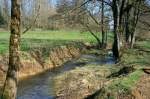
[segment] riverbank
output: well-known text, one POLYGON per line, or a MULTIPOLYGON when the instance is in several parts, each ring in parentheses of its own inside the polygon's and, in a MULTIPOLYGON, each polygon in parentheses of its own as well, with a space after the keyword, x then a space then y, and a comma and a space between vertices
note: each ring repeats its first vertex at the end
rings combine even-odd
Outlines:
MULTIPOLYGON (((81 44, 80 46, 79 42, 77 46, 77 44, 65 45, 51 49, 52 50, 42 49, 36 49, 29 52, 21 52, 21 55, 20 60, 21 60, 19 69, 18 73, 18 77, 20 80, 25 78, 28 77, 33 76, 52 69, 57 68, 67 62, 75 58, 78 58, 80 55, 82 51, 81 45, 82 47, 83 45, 81 44)), ((3 85, 7 70, 8 66, 8 55, 5 55, 0 57, 0 78, 1 78, 0 82, 1 86, 3 85)))
MULTIPOLYGON (((100 64, 113 63, 115 62, 113 57, 107 57, 101 56, 99 59, 96 55, 90 54, 81 54, 79 58, 75 58, 72 60, 68 62, 67 62, 61 66, 51 71, 45 72, 39 75, 37 75, 33 77, 25 79, 19 82, 18 91, 17 99, 54 99, 55 95, 55 88, 56 90, 55 82, 59 82, 60 81, 56 81, 52 78, 54 78, 59 75, 61 75, 75 69, 76 68, 78 68, 86 66, 88 64, 100 64)), ((66 85, 66 83, 64 82, 65 84, 63 85, 66 85)))
MULTIPOLYGON (((99 65, 100 64, 90 65, 90 64, 80 68, 77 68, 73 70, 63 74, 55 78, 56 79, 56 83, 55 84, 56 88, 55 93, 57 97, 57 99, 84 99, 82 98, 91 99, 103 99, 107 98, 116 99, 149 99, 149 94, 145 94, 149 92, 148 85, 149 87, 150 83, 149 77, 145 76, 148 74, 143 71, 143 68, 149 68, 150 64, 149 62, 150 56, 150 52, 141 50, 141 48, 144 48, 144 50, 149 50, 149 48, 146 48, 150 45, 144 46, 143 47, 143 43, 141 44, 137 43, 134 49, 130 49, 125 51, 121 59, 121 61, 116 64, 109 64, 99 65), (143 83, 141 83, 141 78, 143 81, 143 83), (144 84, 145 81, 146 85, 146 86, 144 84)), ((98 55, 96 51, 92 51, 94 55, 95 54, 98 55)), ((78 60, 81 61, 88 61, 90 60, 81 59, 83 60, 78 60)))

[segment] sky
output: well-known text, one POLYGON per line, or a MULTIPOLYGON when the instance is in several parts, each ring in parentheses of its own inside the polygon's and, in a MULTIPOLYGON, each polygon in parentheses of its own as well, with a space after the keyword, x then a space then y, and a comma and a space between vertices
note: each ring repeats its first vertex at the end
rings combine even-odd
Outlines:
POLYGON ((57 0, 51 0, 51 1, 55 6, 57 2, 57 0))

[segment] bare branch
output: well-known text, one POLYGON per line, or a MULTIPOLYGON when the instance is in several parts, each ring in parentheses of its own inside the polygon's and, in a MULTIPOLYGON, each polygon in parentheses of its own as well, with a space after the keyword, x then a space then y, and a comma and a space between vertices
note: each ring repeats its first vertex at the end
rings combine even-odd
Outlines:
POLYGON ((89 11, 86 12, 88 12, 90 17, 93 19, 96 24, 100 25, 100 24, 95 18, 89 11))
POLYGON ((101 43, 100 39, 96 36, 94 32, 92 32, 92 31, 88 25, 83 23, 84 22, 80 22, 82 26, 83 24, 84 28, 85 26, 86 28, 90 33, 94 38, 95 36, 95 38, 100 45, 101 43))
POLYGON ((71 13, 76 10, 80 8, 89 2, 93 0, 88 0, 79 6, 75 8, 68 12, 70 12, 71 13))
POLYGON ((38 18, 40 13, 39 14, 40 6, 39 4, 38 11, 36 12, 38 12, 35 18, 35 19, 31 24, 31 25, 26 28, 22 33, 23 34, 24 34, 32 28, 32 27, 36 22, 38 18))

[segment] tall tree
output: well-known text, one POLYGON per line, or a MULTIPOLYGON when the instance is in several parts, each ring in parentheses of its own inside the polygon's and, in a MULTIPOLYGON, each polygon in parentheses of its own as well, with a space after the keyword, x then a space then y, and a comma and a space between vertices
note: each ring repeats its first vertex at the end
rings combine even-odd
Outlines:
POLYGON ((11 33, 10 37, 9 54, 9 65, 6 78, 2 95, 2 99, 16 99, 17 87, 17 73, 20 62, 19 54, 20 48, 20 20, 21 22, 20 13, 21 13, 20 10, 20 0, 11 0, 11 24, 10 29, 11 33))
POLYGON ((127 5, 128 9, 127 8, 127 13, 129 13, 125 15, 127 15, 127 19, 126 30, 127 28, 126 34, 127 38, 126 39, 127 43, 131 46, 129 47, 132 48, 135 41, 135 32, 136 28, 139 18, 141 5, 144 1, 142 3, 142 0, 133 0, 131 3, 133 4, 129 4, 127 5), (132 6, 130 7, 128 7, 128 6, 132 6))
POLYGON ((132 47, 134 43, 135 33, 136 25, 138 21, 139 13, 139 8, 141 4, 141 0, 134 0, 130 1, 126 0, 113 0, 112 4, 112 8, 114 25, 114 40, 113 49, 114 57, 115 55, 118 59, 120 57, 122 48, 124 48, 125 44, 124 41, 125 43, 124 37, 123 37, 125 33, 127 38, 126 41, 129 41, 129 36, 131 40, 130 41, 130 46, 132 47), (126 26, 123 25, 126 24, 126 26), (130 21, 129 19, 130 16, 130 21), (126 20, 125 22, 123 21, 126 20))
POLYGON ((114 56, 118 58, 119 56, 120 45, 119 44, 120 41, 119 40, 118 28, 119 22, 118 20, 119 18, 118 19, 119 13, 118 9, 119 10, 117 3, 117 0, 113 0, 112 7, 113 16, 114 26, 114 31, 113 29, 114 35, 114 39, 113 48, 113 52, 114 56))
POLYGON ((102 43, 101 47, 104 48, 106 47, 106 36, 107 36, 104 30, 104 0, 101 0, 101 25, 102 39, 102 43))

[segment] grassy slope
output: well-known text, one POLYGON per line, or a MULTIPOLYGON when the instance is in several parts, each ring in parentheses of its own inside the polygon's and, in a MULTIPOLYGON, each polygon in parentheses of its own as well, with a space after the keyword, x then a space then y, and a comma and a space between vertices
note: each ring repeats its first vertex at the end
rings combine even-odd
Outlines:
MULTIPOLYGON (((149 58, 150 60, 150 53, 142 51, 137 50, 141 48, 145 50, 149 50, 150 48, 150 44, 149 46, 150 40, 146 40, 148 41, 140 41, 136 42, 136 48, 127 50, 126 52, 125 50, 124 56, 123 54, 121 61, 122 59, 121 63, 127 66, 133 66, 137 69, 134 72, 124 77, 115 78, 110 85, 108 85, 106 89, 107 89, 108 92, 118 92, 119 94, 123 94, 127 95, 132 93, 131 92, 135 87, 141 77, 144 73, 142 69, 144 67, 149 67, 150 65, 149 58)), ((113 99, 115 99, 114 97, 113 99)))

